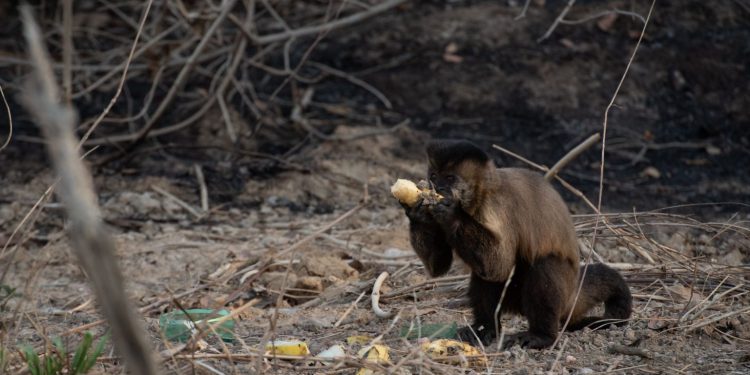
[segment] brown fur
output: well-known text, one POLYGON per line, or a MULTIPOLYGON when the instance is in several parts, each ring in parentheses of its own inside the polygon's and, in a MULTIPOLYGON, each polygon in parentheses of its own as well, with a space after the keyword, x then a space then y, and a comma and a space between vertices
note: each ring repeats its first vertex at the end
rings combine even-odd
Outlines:
POLYGON ((629 318, 631 310, 631 297, 625 282, 617 272, 602 264, 589 266, 580 296, 573 307, 579 279, 579 252, 572 219, 562 198, 541 175, 524 169, 510 168, 497 169, 487 155, 471 143, 463 141, 438 141, 428 145, 428 176, 435 189, 446 198, 437 205, 419 205, 406 209, 410 220, 411 243, 430 274, 436 276, 448 272, 454 252, 472 269, 469 297, 474 311, 475 323, 471 329, 462 329, 462 338, 475 342, 472 328, 486 344, 495 336, 495 311, 503 287, 514 265, 515 271, 502 304, 502 311, 521 314, 529 320, 530 331, 511 336, 506 344, 519 343, 523 346, 542 348, 551 345, 571 309, 573 313, 568 329, 579 329, 607 319, 620 321, 629 318), (585 317, 587 311, 601 302, 605 303, 605 315, 601 317, 585 317))

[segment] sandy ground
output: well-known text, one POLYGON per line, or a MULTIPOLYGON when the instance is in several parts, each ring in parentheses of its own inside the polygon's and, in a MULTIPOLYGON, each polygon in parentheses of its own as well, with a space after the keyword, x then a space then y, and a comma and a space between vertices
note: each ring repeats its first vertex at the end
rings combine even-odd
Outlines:
MULTIPOLYGON (((386 189, 396 177, 418 178, 425 164, 417 158, 394 158, 403 138, 412 138, 417 145, 422 135, 406 131, 348 142, 328 142, 311 151, 311 172, 284 172, 275 178, 246 184, 244 198, 258 202, 254 209, 239 209, 228 205, 213 207, 209 214, 198 219, 152 187, 161 187, 195 208, 199 201, 195 182, 151 176, 112 176, 96 178, 105 217, 115 231, 122 268, 128 280, 130 296, 137 305, 150 307, 143 315, 153 344, 162 351, 167 343, 159 335, 158 316, 175 308, 174 299, 185 308, 212 307, 228 299, 228 308, 254 301, 239 317, 236 330, 239 340, 227 344, 229 352, 248 355, 265 333, 290 261, 287 296, 280 305, 277 334, 280 339, 304 339, 314 354, 353 335, 383 336, 383 342, 391 348, 393 364, 404 358, 417 341, 398 337, 403 324, 468 322, 472 316, 462 297, 466 287, 464 267, 455 264, 447 279, 430 282, 408 244, 407 219, 386 189), (398 313, 398 319, 378 319, 370 309, 369 292, 376 276, 384 270, 392 274, 383 287, 383 308, 398 313), (275 256, 353 208, 357 210, 338 225, 282 256, 275 256), (328 213, 316 213, 315 204, 329 204, 328 213), (358 208, 367 185, 368 202, 358 208), (256 268, 270 258, 269 268, 256 268), (308 201, 308 207, 294 207, 308 201), (364 292, 366 297, 352 304, 364 292)), ((683 216, 663 217, 645 213, 618 221, 617 226, 638 219, 647 239, 629 239, 605 229, 596 246, 597 253, 609 262, 623 264, 635 299, 635 313, 628 327, 563 334, 562 350, 527 351, 517 348, 504 352, 486 348, 491 355, 487 369, 460 369, 437 364, 417 355, 405 361, 405 368, 417 373, 421 365, 433 372, 537 373, 549 370, 577 373, 616 371, 627 373, 747 373, 749 326, 748 314, 736 314, 749 306, 744 286, 747 268, 727 267, 745 264, 748 247, 742 231, 695 226, 677 229, 653 223, 687 223, 683 216), (616 345, 633 345, 649 358, 611 352, 616 345), (656 266, 648 267, 636 245, 643 245, 640 251, 654 257, 656 266), (723 313, 727 318, 709 322, 723 313)), ((10 335, 8 344, 41 344, 44 337, 54 337, 98 319, 84 275, 73 257, 61 227, 63 217, 52 202, 37 227, 54 229, 33 231, 18 252, 5 283, 18 289, 18 294, 3 302, 10 335)), ((50 178, 41 176, 29 184, 12 184, 16 203, 2 205, 4 224, 11 228, 50 178)), ((308 369, 300 362, 271 361, 262 366, 273 373, 324 373, 331 368, 308 369)), ((255 362, 204 359, 202 363, 230 373, 235 365, 240 374, 256 368, 255 362)), ((186 359, 167 361, 169 369, 180 374, 195 366, 198 373, 208 371, 186 359)), ((582 240, 590 240, 592 218, 584 215, 575 218, 582 240)), ((196 358, 225 352, 215 339, 208 339, 208 346, 196 351, 196 358)), ((524 319, 508 317, 503 321, 508 333, 525 327, 524 319)), ((118 371, 114 361, 103 361, 100 371, 118 371)), ((90 329, 102 333, 102 325, 90 329)), ((66 335, 74 343, 77 335, 66 335)))

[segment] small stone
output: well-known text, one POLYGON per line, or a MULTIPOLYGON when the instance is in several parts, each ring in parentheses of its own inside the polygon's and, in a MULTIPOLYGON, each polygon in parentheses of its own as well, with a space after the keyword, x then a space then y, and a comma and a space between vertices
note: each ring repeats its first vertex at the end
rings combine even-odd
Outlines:
MULTIPOLYGON (((284 279, 286 276, 286 272, 265 272, 260 278, 260 282, 266 285, 267 288, 273 291, 277 292, 281 289, 284 279)), ((297 275, 293 273, 289 273, 287 280, 286 286, 289 287, 297 283, 297 275)))
POLYGON ((731 266, 739 266, 744 264, 744 254, 738 249, 736 249, 731 252, 725 255, 720 258, 720 263, 731 266))
POLYGON ((634 330, 630 329, 627 329, 625 332, 625 338, 631 341, 633 341, 636 339, 636 335, 634 330))
POLYGON ((321 277, 309 276, 304 276, 299 279, 296 284, 296 287, 302 289, 316 291, 323 291, 323 283, 321 277))
POLYGON ((604 16, 600 18, 597 22, 597 26, 600 30, 605 31, 605 32, 611 30, 613 26, 618 17, 617 13, 611 13, 609 14, 604 16))
POLYGON ((567 355, 565 359, 565 362, 568 364, 576 362, 577 358, 571 355, 567 355))
POLYGON ((576 373, 581 374, 593 374, 594 372, 595 371, 590 368, 588 368, 584 367, 586 368, 582 368, 576 373))
POLYGON ((708 154, 713 156, 720 155, 722 152, 722 150, 718 147, 708 144, 705 149, 708 154))

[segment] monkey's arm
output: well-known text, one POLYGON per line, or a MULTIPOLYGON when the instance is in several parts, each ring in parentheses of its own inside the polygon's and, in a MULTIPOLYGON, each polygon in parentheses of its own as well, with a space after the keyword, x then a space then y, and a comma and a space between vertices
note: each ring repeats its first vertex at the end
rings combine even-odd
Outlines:
POLYGON ((508 239, 499 239, 487 228, 459 207, 453 202, 446 202, 446 204, 440 204, 433 206, 432 213, 436 220, 445 231, 448 243, 456 252, 471 268, 482 279, 501 282, 506 280, 515 264, 515 252, 511 243, 507 243, 508 239))
POLYGON ((452 261, 453 253, 442 228, 435 220, 430 213, 428 207, 420 200, 416 205, 412 206, 402 204, 406 214, 410 221, 410 241, 413 248, 425 266, 429 274, 434 277, 445 274, 450 268, 452 261))
POLYGON ((453 254, 443 231, 441 227, 436 223, 411 221, 410 226, 410 240, 413 248, 425 266, 432 277, 440 276, 448 272, 451 266, 453 254))

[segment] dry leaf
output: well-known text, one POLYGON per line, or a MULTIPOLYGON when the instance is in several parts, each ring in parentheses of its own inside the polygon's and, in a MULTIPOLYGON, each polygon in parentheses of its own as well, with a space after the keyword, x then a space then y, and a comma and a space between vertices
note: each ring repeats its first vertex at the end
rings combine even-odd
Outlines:
POLYGON ((463 62, 463 58, 455 53, 459 50, 457 43, 451 42, 445 48, 443 56, 444 61, 451 63, 455 63, 457 64, 463 62))
POLYGON ((655 138, 655 137, 652 131, 648 130, 645 130, 643 134, 643 139, 646 141, 650 142, 654 140, 655 138))
POLYGON ((444 54, 443 57, 444 61, 457 64, 462 62, 463 60, 464 59, 460 56, 451 54, 444 54))
POLYGON ((567 48, 572 49, 574 49, 575 45, 573 41, 567 38, 564 38, 560 40, 560 43, 567 48))
POLYGON ((666 327, 668 323, 664 320, 660 319, 658 315, 654 315, 649 321, 648 324, 648 328, 654 330, 660 330, 666 327))
POLYGON ((618 17, 618 13, 610 13, 600 18, 597 22, 597 26, 600 30, 605 31, 605 32, 610 30, 613 26, 615 22, 618 17))
POLYGON ((447 54, 454 54, 458 51, 458 47, 456 43, 452 42, 445 47, 445 49, 444 53, 447 54))
POLYGON ((692 300, 692 304, 693 304, 704 299, 703 295, 702 295, 697 291, 685 286, 681 284, 676 284, 668 287, 668 292, 678 300, 673 301, 679 303, 684 303, 692 300))

